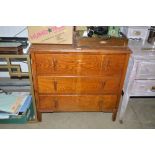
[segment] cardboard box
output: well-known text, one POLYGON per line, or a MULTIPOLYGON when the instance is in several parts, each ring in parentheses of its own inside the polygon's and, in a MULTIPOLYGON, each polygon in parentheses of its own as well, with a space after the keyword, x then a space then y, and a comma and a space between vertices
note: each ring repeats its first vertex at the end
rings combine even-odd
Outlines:
POLYGON ((46 44, 72 44, 73 40, 73 27, 71 26, 29 26, 28 29, 28 36, 29 40, 31 43, 46 44))
POLYGON ((87 31, 87 26, 76 26, 76 31, 87 31))

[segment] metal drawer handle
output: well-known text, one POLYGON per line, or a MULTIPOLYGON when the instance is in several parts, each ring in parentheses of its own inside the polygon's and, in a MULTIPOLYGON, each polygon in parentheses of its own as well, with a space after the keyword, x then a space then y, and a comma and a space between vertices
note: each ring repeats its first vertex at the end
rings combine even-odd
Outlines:
POLYGON ((154 92, 155 92, 155 86, 152 86, 151 91, 154 92))
POLYGON ((57 91, 57 83, 58 85, 57 81, 55 81, 53 82, 54 86, 54 90, 57 91))
POLYGON ((53 60, 53 68, 55 72, 57 68, 57 61, 54 57, 53 60))

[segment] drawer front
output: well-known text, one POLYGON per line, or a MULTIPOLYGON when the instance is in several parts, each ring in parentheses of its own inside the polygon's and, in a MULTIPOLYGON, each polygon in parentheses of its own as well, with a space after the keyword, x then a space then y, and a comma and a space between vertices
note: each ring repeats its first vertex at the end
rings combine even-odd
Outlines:
POLYGON ((36 54, 36 61, 37 71, 38 75, 44 75, 44 74, 48 75, 52 74, 59 75, 75 75, 80 74, 84 75, 91 74, 97 74, 100 72, 101 64, 102 57, 98 55, 87 55, 69 54, 36 54))
POLYGON ((98 96, 92 95, 70 96, 47 96, 41 95, 43 96, 39 96, 39 102, 37 106, 38 110, 38 111, 43 112, 63 111, 111 111, 115 108, 116 104, 117 96, 113 95, 103 95, 105 96, 100 95, 98 96))
POLYGON ((132 87, 131 91, 132 89, 132 93, 137 94, 145 95, 149 95, 153 96, 151 95, 155 96, 155 80, 135 80, 133 83, 132 87))
POLYGON ((125 59, 125 55, 94 55, 88 54, 90 55, 69 54, 37 54, 35 55, 36 67, 36 71, 38 75, 112 75, 121 74, 124 65, 125 59))
POLYGON ((139 62, 138 66, 137 67, 136 79, 155 79, 155 60, 154 62, 148 61, 150 62, 145 61, 143 62, 139 62))
POLYGON ((101 71, 101 75, 105 75, 109 76, 110 74, 110 76, 114 75, 118 75, 122 74, 123 69, 125 61, 126 56, 124 55, 102 55, 102 64, 101 71))
POLYGON ((38 92, 41 94, 47 93, 50 94, 96 94, 113 93, 117 93, 119 89, 120 78, 97 78, 79 77, 40 77, 39 75, 38 80, 38 92))
POLYGON ((58 78, 52 77, 38 77, 38 92, 41 93, 48 93, 55 94, 60 93, 61 95, 61 93, 65 94, 72 93, 76 93, 76 87, 77 79, 75 78, 68 78, 56 77, 58 78))
POLYGON ((120 79, 121 78, 78 78, 77 89, 78 93, 85 94, 93 93, 94 94, 103 94, 107 93, 111 94, 113 93, 117 93, 119 89, 120 79))

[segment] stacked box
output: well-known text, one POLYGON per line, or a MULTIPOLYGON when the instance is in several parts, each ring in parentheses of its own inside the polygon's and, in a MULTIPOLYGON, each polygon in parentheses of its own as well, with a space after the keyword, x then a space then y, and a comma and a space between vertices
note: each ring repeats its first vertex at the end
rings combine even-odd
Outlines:
POLYGON ((0 124, 23 124, 28 122, 29 121, 33 120, 34 118, 34 110, 32 101, 31 99, 31 103, 26 111, 21 115, 10 115, 10 118, 8 119, 0 119, 0 124))

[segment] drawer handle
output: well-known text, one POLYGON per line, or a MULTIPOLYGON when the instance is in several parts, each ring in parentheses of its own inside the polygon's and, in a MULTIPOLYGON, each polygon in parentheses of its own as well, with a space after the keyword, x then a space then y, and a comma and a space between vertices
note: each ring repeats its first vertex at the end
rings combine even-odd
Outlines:
POLYGON ((151 91, 154 92, 155 92, 155 86, 152 86, 151 91))
POLYGON ((54 86, 54 90, 57 91, 57 81, 55 81, 53 82, 54 86))
POLYGON ((104 89, 106 82, 107 81, 102 81, 101 84, 102 88, 104 89))
POLYGON ((54 57, 53 60, 53 68, 55 72, 57 68, 57 61, 54 57))
POLYGON ((104 68, 103 66, 104 71, 107 71, 110 65, 110 60, 109 59, 105 61, 107 62, 104 63, 104 68))
POLYGON ((54 107, 57 108, 58 106, 58 100, 56 99, 53 100, 54 104, 54 107))

